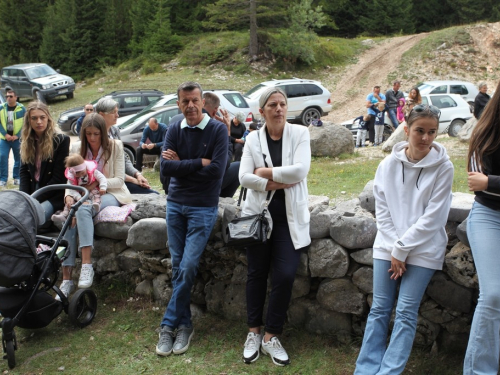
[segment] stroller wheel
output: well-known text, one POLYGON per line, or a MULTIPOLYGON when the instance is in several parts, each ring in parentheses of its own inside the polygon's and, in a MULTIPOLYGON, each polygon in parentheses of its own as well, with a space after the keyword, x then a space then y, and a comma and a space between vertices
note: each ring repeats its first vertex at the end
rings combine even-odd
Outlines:
POLYGON ((95 316, 97 309, 97 296, 92 290, 88 289, 79 289, 73 296, 70 301, 68 312, 69 317, 72 323, 76 326, 82 328, 90 324, 95 316))
POLYGON ((6 356, 8 361, 8 365, 10 369, 13 369, 16 365, 15 354, 14 341, 12 340, 8 340, 10 341, 5 341, 4 345, 5 345, 6 356))

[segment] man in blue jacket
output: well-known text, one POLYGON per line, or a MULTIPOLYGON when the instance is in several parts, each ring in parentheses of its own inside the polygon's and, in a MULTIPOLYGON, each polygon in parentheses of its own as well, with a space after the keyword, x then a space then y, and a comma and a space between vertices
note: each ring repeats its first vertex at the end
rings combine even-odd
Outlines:
POLYGON ((17 94, 12 90, 8 90, 6 94, 7 101, 0 106, 0 187, 5 187, 8 179, 8 162, 10 150, 12 149, 15 161, 13 171, 14 185, 20 185, 20 139, 24 116, 26 112, 25 107, 21 104, 17 102, 17 94))
POLYGON ((218 210, 219 194, 227 160, 228 146, 228 131, 226 125, 203 113, 204 102, 202 88, 197 82, 185 82, 179 86, 177 104, 186 118, 171 125, 166 135, 162 150, 160 173, 162 177, 170 177, 170 184, 168 189, 166 218, 167 224, 168 246, 171 257, 173 292, 163 317, 156 351, 158 355, 182 354, 188 349, 194 330, 191 320, 190 301, 191 290, 197 272, 198 264, 216 220, 218 210))
POLYGON ((142 137, 139 145, 136 149, 136 163, 135 168, 142 173, 143 154, 154 155, 160 156, 163 145, 164 138, 167 130, 167 124, 159 123, 156 118, 153 117, 148 120, 148 125, 144 128, 142 137), (150 143, 146 143, 148 139, 150 143))

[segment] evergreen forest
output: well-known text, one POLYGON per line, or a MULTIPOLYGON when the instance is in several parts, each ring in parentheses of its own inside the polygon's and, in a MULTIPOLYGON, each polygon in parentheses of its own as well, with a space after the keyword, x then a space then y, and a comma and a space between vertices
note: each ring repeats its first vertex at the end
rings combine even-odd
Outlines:
POLYGON ((90 76, 103 67, 116 65, 128 60, 140 58, 163 62, 170 61, 179 51, 191 48, 201 34, 228 31, 238 32, 248 38, 246 55, 249 60, 258 60, 264 56, 285 61, 289 66, 310 65, 314 62, 314 54, 311 49, 320 36, 344 37, 400 35, 430 31, 446 27, 483 21, 495 22, 500 20, 500 2, 496 0, 277 0, 270 1, 257 0, 0 0, 0 66, 17 63, 42 61, 79 80, 90 76))

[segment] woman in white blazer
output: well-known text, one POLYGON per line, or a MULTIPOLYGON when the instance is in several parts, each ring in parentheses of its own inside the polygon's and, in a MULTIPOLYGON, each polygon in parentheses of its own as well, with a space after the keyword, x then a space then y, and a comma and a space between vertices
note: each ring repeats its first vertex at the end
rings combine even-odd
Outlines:
POLYGON ((264 208, 268 191, 272 191, 267 213, 271 229, 267 244, 247 248, 248 274, 246 288, 248 333, 244 348, 243 359, 244 363, 251 363, 258 359, 260 349, 263 354, 270 355, 276 365, 283 366, 290 363, 287 353, 276 336, 282 332, 290 299, 294 280, 302 249, 310 244, 307 178, 311 159, 309 131, 306 127, 286 123, 287 107, 287 96, 280 88, 270 88, 263 93, 259 102, 261 114, 265 121, 264 127, 247 135, 240 167, 239 176, 242 187, 248 188, 247 196, 242 209, 242 216, 260 213, 264 208), (267 292, 267 281, 270 268, 272 272, 272 286, 263 334, 261 334, 262 318, 267 292))
MULTIPOLYGON (((98 170, 104 174, 107 179, 108 185, 107 193, 102 196, 101 210, 108 206, 118 206, 131 202, 131 196, 125 184, 125 166, 123 148, 121 141, 109 139, 104 118, 96 112, 86 116, 83 122, 80 134, 81 141, 73 144, 70 149, 70 153, 79 153, 84 159, 96 161, 98 170)), ((93 211, 91 204, 83 204, 76 213, 79 244, 81 250, 82 268, 78 284, 78 288, 89 288, 93 282, 94 273, 91 260, 94 230, 93 217, 98 213, 93 211)), ((60 288, 67 297, 74 288, 71 276, 74 267, 77 247, 76 243, 69 246, 72 250, 69 257, 63 264, 63 283, 60 288)), ((74 205, 74 199, 67 191, 65 197, 65 205, 74 205)), ((96 181, 87 188, 92 190, 96 181)))

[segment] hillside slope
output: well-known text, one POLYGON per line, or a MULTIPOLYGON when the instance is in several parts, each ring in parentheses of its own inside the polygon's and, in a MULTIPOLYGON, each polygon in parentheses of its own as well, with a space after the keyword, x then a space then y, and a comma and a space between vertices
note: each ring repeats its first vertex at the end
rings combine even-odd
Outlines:
POLYGON ((453 31, 442 31, 390 38, 378 43, 374 43, 372 47, 361 54, 356 64, 351 65, 342 71, 320 78, 332 94, 333 110, 325 119, 338 123, 366 112, 365 103, 366 95, 371 92, 374 85, 381 85, 383 92, 392 86, 388 83, 396 78, 402 81, 402 89, 406 91, 419 82, 427 80, 450 79, 469 81, 477 84, 483 81, 488 84, 490 93, 494 90, 500 77, 500 23, 482 24, 462 27, 453 31), (454 33, 458 33, 461 39, 457 41, 454 33))

